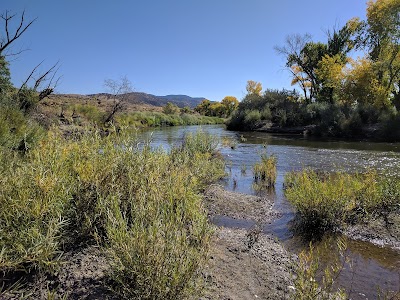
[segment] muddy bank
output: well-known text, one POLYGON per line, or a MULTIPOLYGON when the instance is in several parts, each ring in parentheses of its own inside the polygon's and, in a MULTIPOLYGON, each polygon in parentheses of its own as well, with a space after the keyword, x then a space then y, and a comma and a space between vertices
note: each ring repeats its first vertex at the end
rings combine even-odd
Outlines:
POLYGON ((260 234, 255 230, 232 229, 224 228, 217 228, 211 243, 210 256, 209 260, 205 268, 204 274, 206 285, 202 300, 221 299, 229 299, 233 300, 246 299, 289 299, 289 295, 292 290, 292 280, 291 269, 293 265, 292 258, 273 237, 260 234))
POLYGON ((281 214, 275 210, 272 209, 273 204, 273 199, 266 197, 261 197, 228 191, 219 185, 211 185, 205 192, 204 197, 210 219, 216 216, 225 216, 239 220, 251 220, 256 223, 261 224, 265 224, 273 221, 281 216, 281 214))
POLYGON ((366 220, 362 223, 350 226, 344 229, 343 232, 345 235, 352 239, 360 240, 370 242, 376 245, 381 246, 387 246, 395 249, 400 251, 400 214, 397 212, 393 212, 388 215, 386 220, 382 217, 366 220))
POLYGON ((107 288, 107 279, 106 274, 109 270, 110 266, 105 256, 97 246, 88 246, 88 247, 76 249, 66 253, 62 256, 59 270, 52 274, 43 274, 39 272, 26 279, 29 282, 18 288, 14 289, 12 293, 7 293, 0 295, 0 299, 56 299, 104 299, 115 300, 120 298, 114 296, 111 291, 107 288))
POLYGON ((205 293, 202 299, 230 299, 234 300, 245 299, 288 299, 290 294, 293 290, 292 275, 292 268, 294 264, 295 257, 288 253, 278 241, 273 236, 262 233, 261 224, 270 223, 281 215, 272 209, 273 203, 272 199, 227 191, 218 185, 212 185, 206 190, 204 198, 211 219, 216 216, 226 216, 233 219, 254 221, 254 225, 247 230, 217 227, 211 243, 210 258, 204 272, 206 283, 205 293))

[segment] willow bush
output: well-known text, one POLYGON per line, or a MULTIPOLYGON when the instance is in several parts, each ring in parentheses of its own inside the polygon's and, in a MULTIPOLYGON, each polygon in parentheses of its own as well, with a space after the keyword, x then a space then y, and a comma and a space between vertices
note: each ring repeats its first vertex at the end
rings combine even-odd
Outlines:
POLYGON ((210 236, 210 230, 199 192, 206 182, 218 179, 224 175, 224 164, 218 155, 214 155, 215 147, 203 143, 211 143, 213 139, 202 133, 186 137, 182 146, 167 152, 161 149, 152 150, 148 144, 138 148, 134 135, 124 131, 112 132, 105 137, 93 130, 65 139, 55 129, 24 157, 10 160, 7 155, 1 155, 0 202, 0 271, 7 272, 36 269, 50 271, 57 267, 62 251, 85 242, 96 242, 102 245, 109 258, 112 267, 109 275, 114 291, 123 297, 131 299, 178 299, 187 295, 195 284, 199 269, 204 260, 210 236))
POLYGON ((356 223, 372 218, 383 216, 389 212, 400 209, 400 180, 384 176, 379 176, 376 171, 370 170, 364 173, 357 173, 353 174, 341 172, 337 172, 328 174, 320 174, 311 170, 305 170, 300 172, 294 172, 288 173, 285 179, 285 194, 290 203, 293 205, 300 217, 301 227, 307 230, 315 230, 320 231, 333 230, 347 223, 356 223))

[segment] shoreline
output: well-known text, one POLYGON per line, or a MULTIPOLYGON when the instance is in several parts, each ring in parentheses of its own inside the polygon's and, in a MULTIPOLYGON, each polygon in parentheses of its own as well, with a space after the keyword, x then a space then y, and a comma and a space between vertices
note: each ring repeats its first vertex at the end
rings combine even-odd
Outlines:
MULTIPOLYGON (((193 297, 187 300, 195 300, 230 299, 234 300, 247 299, 290 299, 294 289, 294 272, 297 261, 297 256, 289 252, 278 239, 271 234, 262 232, 261 224, 271 223, 282 215, 273 208, 273 200, 269 198, 250 195, 225 190, 221 185, 212 184, 203 192, 204 206, 210 221, 216 216, 221 215, 234 219, 252 220, 255 224, 248 229, 221 227, 214 225, 214 232, 212 236, 208 253, 208 260, 201 272, 201 283, 203 287, 201 296, 193 297)), ((62 267, 53 276, 33 275, 31 279, 23 289, 23 294, 38 299, 45 299, 49 291, 54 292, 55 296, 67 295, 68 299, 119 299, 106 287, 108 283, 106 275, 110 267, 105 255, 95 244, 64 253, 62 267)), ((370 242, 374 235, 370 232, 365 231, 366 227, 360 226, 356 228, 350 227, 342 232, 347 236, 365 238, 370 242)), ((377 232, 374 236, 383 237, 381 232, 377 232)), ((5 299, 17 299, 13 295, 5 299)), ((376 224, 371 230, 380 224, 376 224)))

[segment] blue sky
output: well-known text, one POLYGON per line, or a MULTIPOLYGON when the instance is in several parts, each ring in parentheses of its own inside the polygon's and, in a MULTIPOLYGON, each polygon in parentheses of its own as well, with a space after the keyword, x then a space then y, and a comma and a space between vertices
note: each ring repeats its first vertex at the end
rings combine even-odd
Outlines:
POLYGON ((366 0, 337 0, 333 1, 319 0, 187 0, 118 0, 114 1, 96 0, 1 0, 1 11, 8 10, 16 14, 25 9, 27 19, 38 19, 14 46, 16 50, 22 47, 31 49, 22 54, 10 64, 14 85, 20 85, 35 65, 44 60, 43 69, 60 60, 59 73, 62 77, 56 91, 60 93, 71 93, 88 94, 106 91, 103 84, 105 79, 116 79, 125 76, 131 81, 135 91, 150 93, 155 95, 182 94, 205 97, 219 102, 224 96, 231 95, 240 99, 244 96, 247 79, 261 82, 264 88, 290 88, 290 77, 284 66, 286 60, 275 52, 274 46, 283 45, 286 35, 297 33, 310 33, 315 41, 326 41, 325 30, 344 25, 346 21, 355 16, 365 19, 366 0))

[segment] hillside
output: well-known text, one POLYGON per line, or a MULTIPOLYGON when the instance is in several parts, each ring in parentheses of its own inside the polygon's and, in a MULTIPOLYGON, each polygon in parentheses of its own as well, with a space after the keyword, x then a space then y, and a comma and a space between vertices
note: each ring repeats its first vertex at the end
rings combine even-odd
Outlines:
MULTIPOLYGON (((118 94, 118 98, 125 100, 127 102, 134 104, 145 104, 155 106, 165 106, 169 101, 180 107, 190 106, 190 108, 194 108, 206 98, 200 97, 192 97, 185 95, 174 95, 158 96, 150 94, 139 92, 133 92, 125 94, 119 95, 118 94)), ((87 96, 98 98, 102 98, 105 97, 110 98, 114 97, 110 94, 102 93, 97 94, 92 94, 87 96)))

